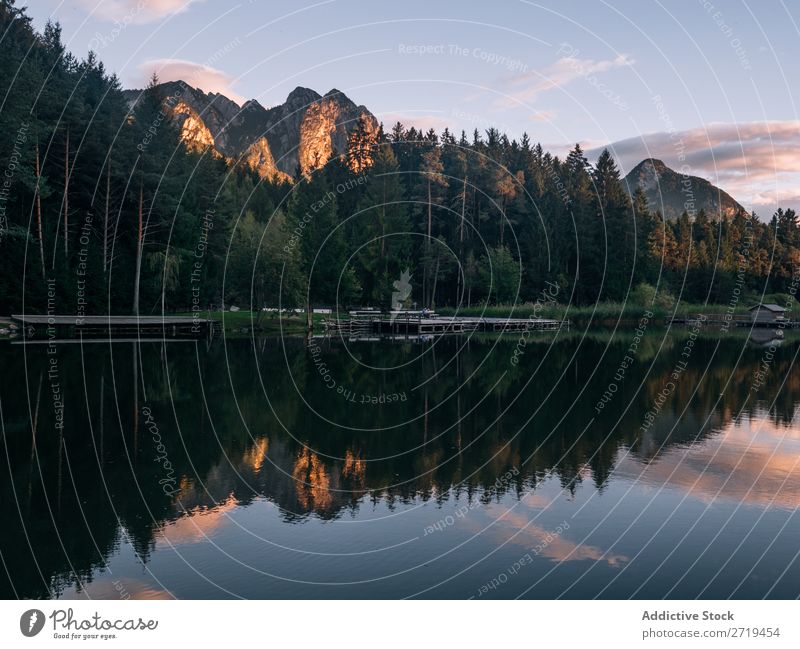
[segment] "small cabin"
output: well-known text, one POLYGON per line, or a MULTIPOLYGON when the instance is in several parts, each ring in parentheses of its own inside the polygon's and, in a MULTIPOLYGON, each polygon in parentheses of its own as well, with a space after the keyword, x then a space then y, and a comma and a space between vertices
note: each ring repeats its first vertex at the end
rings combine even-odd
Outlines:
POLYGON ((748 309, 751 317, 751 321, 755 323, 762 323, 779 322, 784 320, 787 309, 776 304, 758 304, 748 309))

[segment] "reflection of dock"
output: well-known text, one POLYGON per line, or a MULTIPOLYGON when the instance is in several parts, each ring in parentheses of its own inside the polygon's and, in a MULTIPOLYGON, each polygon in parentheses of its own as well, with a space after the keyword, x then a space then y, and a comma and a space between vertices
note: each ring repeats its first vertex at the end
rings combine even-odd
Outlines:
POLYGON ((322 321, 327 332, 352 336, 365 337, 371 335, 407 335, 411 336, 474 333, 495 333, 537 331, 555 331, 564 327, 569 329, 569 321, 563 321, 538 318, 466 317, 451 317, 439 316, 434 313, 412 312, 396 312, 385 314, 369 311, 352 311, 347 318, 322 321))
POLYGON ((770 320, 757 320, 748 315, 738 315, 728 316, 724 314, 698 314, 694 315, 666 316, 664 325, 683 325, 691 327, 703 326, 712 327, 733 327, 787 329, 795 329, 800 328, 800 321, 778 318, 770 320))
POLYGON ((219 321, 203 318, 196 318, 189 316, 116 316, 106 315, 96 316, 12 315, 12 320, 22 335, 27 339, 110 338, 130 337, 135 338, 151 337, 168 338, 202 338, 222 332, 219 321))

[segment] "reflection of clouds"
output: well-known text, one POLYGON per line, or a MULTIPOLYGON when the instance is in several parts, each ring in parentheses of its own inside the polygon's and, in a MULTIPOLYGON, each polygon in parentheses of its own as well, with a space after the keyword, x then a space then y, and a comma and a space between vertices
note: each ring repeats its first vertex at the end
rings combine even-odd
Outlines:
POLYGON ((92 599, 115 600, 119 599, 142 600, 166 600, 175 598, 168 591, 154 587, 152 584, 138 579, 126 577, 116 578, 113 575, 94 577, 90 583, 85 583, 80 592, 71 590, 64 593, 63 599, 92 599))
POLYGON ((730 424, 698 444, 681 448, 671 447, 657 457, 657 461, 643 467, 641 463, 629 454, 621 458, 614 471, 617 477, 642 480, 651 485, 677 488, 704 502, 719 498, 759 506, 770 505, 793 510, 800 505, 800 428, 776 425, 765 415, 755 415, 730 424))
POLYGON ((160 531, 160 538, 172 544, 179 544, 203 542, 227 523, 227 514, 238 506, 237 500, 231 496, 218 506, 213 508, 197 507, 188 511, 185 515, 166 525, 160 531))
POLYGON ((530 523, 530 518, 522 514, 507 511, 492 528, 498 536, 500 541, 505 541, 522 546, 529 550, 539 548, 538 555, 546 557, 556 562, 575 561, 599 561, 607 563, 611 567, 617 567, 630 559, 626 556, 603 551, 598 547, 582 543, 577 543, 565 538, 554 531, 530 523), (511 534, 518 532, 513 538, 508 538, 511 534))
POLYGON ((554 504, 552 499, 540 495, 530 491, 511 511, 510 505, 500 503, 491 505, 485 508, 485 514, 495 519, 494 524, 483 532, 486 522, 482 517, 471 518, 471 513, 463 518, 465 527, 475 533, 480 532, 483 539, 490 538, 498 545, 507 543, 522 547, 532 552, 539 548, 537 555, 545 557, 556 562, 577 561, 599 561, 607 563, 611 567, 617 567, 630 560, 628 556, 606 552, 600 548, 587 544, 574 542, 555 532, 556 524, 551 530, 530 522, 535 513, 531 510, 541 510, 554 504), (519 509, 530 510, 529 513, 521 513, 519 509))

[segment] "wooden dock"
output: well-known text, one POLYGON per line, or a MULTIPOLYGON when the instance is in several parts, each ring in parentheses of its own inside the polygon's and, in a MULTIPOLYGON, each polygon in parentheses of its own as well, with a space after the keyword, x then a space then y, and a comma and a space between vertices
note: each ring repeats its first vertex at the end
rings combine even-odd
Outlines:
POLYGON ((216 320, 186 316, 123 316, 101 315, 87 316, 43 315, 20 314, 11 316, 12 321, 25 339, 105 338, 143 338, 147 337, 170 338, 204 338, 221 333, 221 323, 216 320))
POLYGON ((462 317, 440 316, 434 313, 410 312, 396 312, 387 314, 365 311, 350 312, 348 318, 323 320, 326 332, 354 336, 385 335, 436 335, 474 333, 497 333, 535 331, 554 331, 569 327, 570 322, 537 318, 462 317))

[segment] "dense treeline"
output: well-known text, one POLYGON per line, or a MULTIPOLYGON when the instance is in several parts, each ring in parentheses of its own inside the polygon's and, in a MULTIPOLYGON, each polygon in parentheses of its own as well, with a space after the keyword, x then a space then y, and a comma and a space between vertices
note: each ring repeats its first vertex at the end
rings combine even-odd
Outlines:
POLYGON ((2 68, 0 116, 2 177, 0 263, 0 313, 49 310, 55 313, 146 313, 168 309, 220 303, 227 254, 235 261, 239 250, 231 241, 231 234, 244 241, 253 231, 254 214, 270 215, 285 190, 230 167, 217 156, 187 151, 162 106, 167 99, 153 83, 140 99, 131 115, 116 77, 108 73, 93 54, 81 62, 64 50, 58 25, 48 24, 42 35, 35 34, 26 15, 9 0, 2 0, 0 7, 0 64, 2 68), (237 232, 232 226, 241 218, 237 232))
POLYGON ((0 194, 0 312, 117 313, 201 310, 235 304, 242 307, 351 304, 388 306, 404 269, 412 271, 411 293, 399 291, 408 304, 435 306, 536 300, 544 289, 561 302, 590 303, 600 300, 648 299, 729 302, 736 296, 793 291, 793 277, 800 261, 800 232, 794 210, 778 211, 767 224, 744 212, 728 219, 700 212, 669 222, 650 210, 641 192, 630 199, 613 158, 606 151, 591 165, 577 145, 563 161, 526 137, 512 141, 494 129, 466 136, 396 126, 372 138, 362 123, 354 127, 348 147, 308 177, 296 177, 294 183, 271 182, 209 151, 187 150, 168 114, 168 103, 155 78, 132 109, 124 99, 118 79, 92 54, 81 62, 64 50, 58 25, 49 24, 41 35, 34 33, 28 17, 9 0, 0 0, 2 88, 0 162, 3 166, 0 194))

